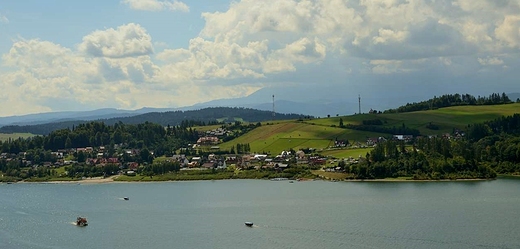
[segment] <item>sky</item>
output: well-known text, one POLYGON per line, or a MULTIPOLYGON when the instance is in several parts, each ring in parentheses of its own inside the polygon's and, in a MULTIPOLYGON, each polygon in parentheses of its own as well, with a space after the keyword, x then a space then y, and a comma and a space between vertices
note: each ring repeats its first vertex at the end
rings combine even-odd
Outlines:
POLYGON ((136 109, 144 107, 181 107, 217 99, 242 97, 250 95, 261 89, 289 89, 280 99, 339 98, 355 99, 359 94, 375 99, 387 97, 402 98, 413 96, 429 97, 455 92, 486 96, 493 92, 519 92, 520 66, 520 0, 236 0, 232 1, 218 0, 92 0, 88 1, 52 0, 20 0, 16 1, 0 1, 0 116, 56 111, 87 110, 102 108, 136 109))

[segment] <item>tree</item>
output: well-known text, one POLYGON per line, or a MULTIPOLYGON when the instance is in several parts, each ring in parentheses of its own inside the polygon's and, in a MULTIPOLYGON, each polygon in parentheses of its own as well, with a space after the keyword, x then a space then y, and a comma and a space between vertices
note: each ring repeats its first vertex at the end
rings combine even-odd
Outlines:
POLYGON ((150 152, 147 148, 145 148, 141 150, 139 154, 140 158, 140 162, 144 163, 144 162, 148 163, 152 163, 153 159, 153 157, 150 152))
POLYGON ((344 127, 343 119, 341 117, 339 120, 339 125, 340 127, 344 127))
POLYGON ((83 151, 79 151, 81 152, 78 152, 76 158, 78 162, 83 163, 86 161, 86 156, 84 152, 83 151))
POLYGON ((72 139, 71 141, 70 137, 67 137, 66 141, 65 142, 65 148, 69 149, 67 148, 72 148, 72 139))

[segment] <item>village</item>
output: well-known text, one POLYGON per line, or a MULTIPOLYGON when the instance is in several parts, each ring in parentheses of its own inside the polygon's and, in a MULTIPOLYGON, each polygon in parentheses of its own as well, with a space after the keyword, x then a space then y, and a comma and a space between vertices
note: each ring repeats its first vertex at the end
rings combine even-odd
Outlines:
MULTIPOLYGON (((360 160, 364 160, 363 155, 357 157, 339 158, 321 156, 315 149, 309 148, 295 150, 291 149, 282 151, 274 155, 245 152, 239 153, 221 153, 219 145, 224 137, 229 135, 231 131, 221 128, 208 131, 200 132, 198 140, 187 148, 183 148, 170 156, 155 157, 154 152, 143 149, 129 148, 127 144, 116 144, 109 148, 105 146, 62 149, 48 152, 38 155, 29 155, 27 151, 16 154, 6 153, 0 153, 0 160, 4 160, 6 164, 13 163, 19 164, 23 168, 31 168, 35 170, 39 168, 53 169, 70 166, 87 166, 97 168, 109 167, 114 170, 107 173, 113 175, 120 174, 131 176, 139 174, 146 165, 161 162, 165 162, 177 164, 180 171, 201 170, 224 170, 230 168, 241 170, 269 170, 281 172, 291 167, 305 167, 332 172, 343 172, 346 166, 357 164, 360 160), (187 150, 191 153, 181 153, 187 150), (33 160, 37 157, 39 162, 33 160)), ((345 140, 336 140, 329 149, 346 149, 369 148, 387 140, 383 137, 366 138, 365 143, 358 143, 350 144, 345 140)), ((412 135, 394 135, 389 139, 411 143, 414 138, 412 135)), ((451 134, 443 134, 442 138, 449 139, 454 138, 451 134)), ((68 171, 64 171, 60 176, 74 177, 68 175, 68 171)), ((97 170, 98 174, 104 170, 97 170)), ((107 174, 105 170, 103 175, 107 174)))

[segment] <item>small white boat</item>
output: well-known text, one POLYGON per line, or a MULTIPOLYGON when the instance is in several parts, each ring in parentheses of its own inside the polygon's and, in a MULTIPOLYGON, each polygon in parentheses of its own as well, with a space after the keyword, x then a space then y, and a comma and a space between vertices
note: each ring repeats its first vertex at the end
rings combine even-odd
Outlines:
POLYGON ((253 226, 253 222, 245 222, 245 225, 249 227, 252 227, 253 226))

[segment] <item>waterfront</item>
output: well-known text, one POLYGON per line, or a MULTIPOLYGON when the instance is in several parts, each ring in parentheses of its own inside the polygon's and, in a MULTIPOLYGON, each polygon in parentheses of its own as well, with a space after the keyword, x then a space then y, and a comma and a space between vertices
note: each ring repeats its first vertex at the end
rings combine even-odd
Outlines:
POLYGON ((520 179, 500 179, 491 181, 441 182, 332 182, 320 181, 300 182, 253 180, 237 180, 147 183, 61 184, 0 184, 0 248, 245 248, 520 248, 516 237, 520 224, 518 220, 520 201, 520 179), (81 228, 70 224, 80 215, 88 217, 89 226, 81 228), (252 221, 255 225, 252 229, 244 225, 244 221, 252 221), (128 201, 123 200, 124 195, 130 197, 128 201))

